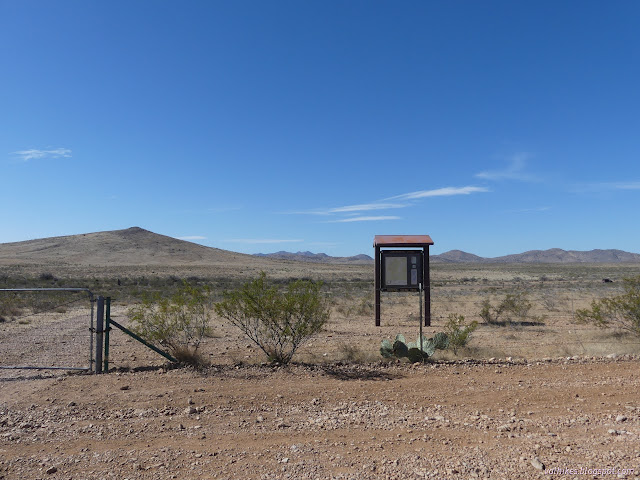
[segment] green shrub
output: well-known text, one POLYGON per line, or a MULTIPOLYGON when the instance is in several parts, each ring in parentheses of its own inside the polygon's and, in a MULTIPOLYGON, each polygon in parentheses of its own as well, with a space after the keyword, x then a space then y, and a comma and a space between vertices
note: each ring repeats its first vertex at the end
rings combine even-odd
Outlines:
POLYGON ((540 321, 541 317, 530 316, 529 312, 533 306, 524 292, 508 293, 497 305, 493 305, 487 298, 481 304, 481 309, 479 315, 486 323, 496 325, 506 325, 515 321, 520 322, 527 320, 540 321))
POLYGON ((133 331, 149 342, 159 347, 168 349, 175 358, 188 356, 185 352, 190 350, 195 354, 202 340, 210 331, 209 324, 212 304, 210 291, 208 287, 196 287, 184 282, 182 287, 169 297, 157 293, 145 296, 142 302, 129 309, 128 316, 134 324, 133 331))
POLYGON ((583 323, 592 323, 600 327, 607 328, 619 328, 627 331, 637 336, 640 336, 640 276, 624 279, 624 293, 617 296, 593 301, 591 305, 591 309, 580 309, 576 311, 576 321, 583 323))
POLYGON ((445 332, 449 338, 448 346, 454 353, 456 355, 459 348, 466 346, 470 339, 473 332, 477 327, 479 323, 475 320, 468 324, 465 323, 465 317, 462 315, 458 315, 454 313, 451 313, 445 326, 445 332))
POLYGON ((265 353, 271 362, 289 363, 300 345, 321 331, 329 318, 329 305, 320 292, 322 283, 305 280, 292 281, 283 289, 268 284, 265 273, 261 272, 258 278, 244 284, 236 290, 224 292, 222 301, 215 305, 216 313, 229 321, 238 328, 265 353))

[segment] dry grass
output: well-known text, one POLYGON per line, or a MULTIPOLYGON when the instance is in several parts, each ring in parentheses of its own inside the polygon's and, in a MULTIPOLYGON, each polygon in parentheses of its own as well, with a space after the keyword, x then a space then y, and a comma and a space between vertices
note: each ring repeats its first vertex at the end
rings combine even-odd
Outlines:
MULTIPOLYGON (((481 323, 466 348, 460 350, 457 357, 448 352, 436 352, 436 359, 509 357, 535 359, 550 357, 640 353, 640 342, 631 336, 573 322, 573 311, 587 307, 593 299, 619 294, 622 289, 621 279, 640 274, 640 264, 594 265, 463 265, 433 264, 432 269, 432 326, 425 328, 425 335, 430 336, 443 329, 450 314, 464 315, 467 322, 478 320, 483 299, 499 299, 508 293, 524 291, 532 305, 530 316, 544 318, 544 322, 528 325, 492 326, 481 323), (603 283, 601 278, 612 278, 614 283, 603 283)), ((360 265, 314 265, 313 278, 325 282, 324 292, 331 298, 333 306, 331 317, 324 332, 300 349, 293 361, 314 363, 333 362, 368 362, 382 360, 379 351, 381 340, 401 333, 411 338, 417 335, 419 327, 419 302, 417 293, 382 293, 382 327, 375 327, 373 309, 373 268, 360 265)), ((113 296, 112 313, 117 321, 127 324, 126 309, 142 293, 155 290, 170 292, 184 279, 211 286, 217 294, 245 280, 252 271, 244 270, 228 275, 230 266, 220 270, 199 266, 163 267, 113 267, 104 267, 101 277, 90 277, 91 288, 97 293, 113 296), (120 278, 121 286, 114 280, 120 278)), ((199 349, 204 360, 213 364, 260 363, 265 361, 263 354, 251 346, 241 333, 222 319, 214 318, 211 325, 216 334, 215 338, 205 338, 199 349)), ((37 282, 42 271, 52 272, 58 283, 82 285, 89 278, 76 276, 79 272, 74 267, 55 269, 39 266, 36 272, 12 267, 0 272, 0 285, 37 282)), ((111 359, 115 367, 125 363, 133 367, 164 363, 164 359, 140 346, 125 340, 119 332, 114 332, 111 359)), ((289 279, 308 276, 309 270, 305 264, 286 262, 261 264, 269 276, 285 282, 289 279)), ((38 325, 20 325, 24 328, 36 328, 38 325)), ((66 315, 61 313, 56 315, 62 320, 66 315)))

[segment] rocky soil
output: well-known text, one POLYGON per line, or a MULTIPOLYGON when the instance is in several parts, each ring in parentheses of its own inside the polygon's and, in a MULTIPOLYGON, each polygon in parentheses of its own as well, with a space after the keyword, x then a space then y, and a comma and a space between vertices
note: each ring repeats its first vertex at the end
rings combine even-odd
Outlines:
POLYGON ((400 364, 259 366, 218 366, 202 372, 160 369, 93 375, 42 376, 0 379, 0 479, 9 479, 378 479, 440 479, 619 478, 640 479, 640 358, 631 356, 608 358, 577 357, 536 361, 473 361, 419 365, 400 364))

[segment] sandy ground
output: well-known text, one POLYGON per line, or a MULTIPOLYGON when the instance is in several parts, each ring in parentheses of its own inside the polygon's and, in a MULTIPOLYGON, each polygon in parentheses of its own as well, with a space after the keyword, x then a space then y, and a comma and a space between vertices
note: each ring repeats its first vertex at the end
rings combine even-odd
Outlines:
MULTIPOLYGON (((380 340, 402 333, 412 339, 418 332, 417 295, 384 295, 382 328, 373 326, 372 293, 363 282, 371 272, 363 268, 328 267, 321 276, 331 287, 333 310, 327 329, 302 348, 291 367, 265 366, 262 353, 223 319, 212 318, 213 336, 204 341, 201 350, 213 366, 201 372, 162 369, 165 360, 115 329, 112 334, 109 375, 84 375, 45 370, 0 370, 0 479, 178 479, 201 478, 254 479, 483 478, 640 478, 640 344, 637 338, 573 322, 573 311, 602 296, 620 293, 621 278, 638 273, 640 266, 438 266, 433 273, 433 325, 424 330, 429 335, 442 330, 449 313, 464 314, 468 320, 478 319, 479 302, 486 298, 497 301, 508 291, 525 290, 533 304, 532 315, 542 320, 504 327, 482 325, 475 333, 469 346, 457 355, 438 351, 435 364, 381 363, 379 353, 380 340), (614 284, 602 284, 602 277, 614 278, 614 284)), ((0 364, 88 366, 90 305, 79 301, 60 312, 20 318, 0 323, 0 364)), ((113 317, 127 326, 127 304, 114 299, 113 317)), ((113 278, 126 278, 114 270, 113 278)))
POLYGON ((107 478, 174 479, 179 478, 242 479, 493 478, 640 478, 640 389, 639 358, 626 357, 598 359, 582 358, 529 362, 464 362, 427 365, 396 364, 289 366, 220 366, 200 373, 182 369, 91 375, 70 375, 26 380, 4 379, 0 384, 0 479, 102 479, 107 478))

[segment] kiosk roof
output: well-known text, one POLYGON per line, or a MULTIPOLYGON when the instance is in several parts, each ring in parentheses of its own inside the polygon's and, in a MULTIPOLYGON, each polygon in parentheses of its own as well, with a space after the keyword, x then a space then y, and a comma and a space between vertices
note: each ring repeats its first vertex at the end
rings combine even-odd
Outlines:
POLYGON ((434 243, 429 235, 376 235, 374 238, 374 247, 414 247, 433 245, 434 243))

